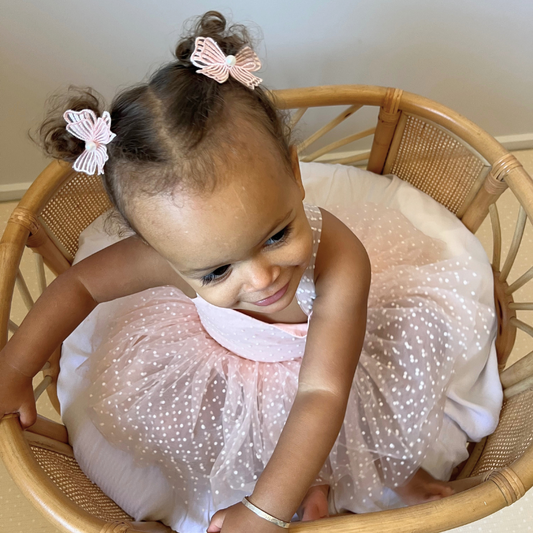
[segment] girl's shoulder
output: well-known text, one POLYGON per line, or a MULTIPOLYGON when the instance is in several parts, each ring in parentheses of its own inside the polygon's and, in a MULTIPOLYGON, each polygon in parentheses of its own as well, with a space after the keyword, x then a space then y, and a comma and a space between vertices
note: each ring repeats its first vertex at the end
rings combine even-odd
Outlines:
POLYGON ((174 270, 165 258, 140 238, 135 235, 115 243, 93 254, 82 260, 67 271, 69 275, 80 281, 98 303, 108 301, 156 287, 168 285, 176 287, 190 297, 194 297, 195 293, 174 270))
POLYGON ((322 290, 326 290, 333 285, 344 284, 347 290, 351 287, 358 291, 369 286, 371 270, 369 257, 364 246, 355 234, 341 220, 325 209, 316 207, 320 212, 320 240, 317 248, 314 272, 317 297, 322 290), (361 287, 354 287, 361 284, 361 287))

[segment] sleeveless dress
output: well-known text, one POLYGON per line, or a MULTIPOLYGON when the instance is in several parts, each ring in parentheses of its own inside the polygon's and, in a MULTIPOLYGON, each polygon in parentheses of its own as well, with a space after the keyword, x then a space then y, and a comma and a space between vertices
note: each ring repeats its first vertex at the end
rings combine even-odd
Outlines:
MULTIPOLYGON (((305 206, 314 239, 314 256, 295 293, 299 304, 310 319, 304 324, 268 324, 234 310, 217 308, 199 297, 191 300, 174 287, 160 287, 128 297, 128 303, 109 325, 106 339, 78 370, 91 381, 83 396, 89 418, 106 440, 133 458, 138 465, 158 467, 167 478, 177 512, 205 528, 214 510, 234 504, 250 493, 273 452, 293 403, 315 296, 314 262, 320 242, 322 214, 317 207, 305 206)), ((398 210, 363 202, 350 211, 328 206, 361 239, 370 257, 372 274, 365 341, 351 390, 343 426, 315 484, 330 484, 330 510, 360 512, 380 510, 387 489, 403 484, 420 467, 442 429, 447 390, 469 347, 490 343, 495 331, 495 310, 477 300, 480 281, 467 256, 446 259, 440 242, 419 232, 398 210)))

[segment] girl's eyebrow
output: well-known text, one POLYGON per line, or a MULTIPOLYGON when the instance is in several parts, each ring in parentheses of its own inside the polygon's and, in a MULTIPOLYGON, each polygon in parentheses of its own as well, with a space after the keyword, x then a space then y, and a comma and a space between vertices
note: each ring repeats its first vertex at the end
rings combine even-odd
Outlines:
MULTIPOLYGON (((257 246, 258 246, 267 240, 267 239, 277 227, 286 221, 291 217, 293 213, 293 208, 287 213, 275 221, 275 222, 263 238, 259 240, 257 246)), ((189 269, 180 272, 185 275, 198 274, 204 272, 210 272, 222 266, 233 263, 231 261, 222 263, 212 266, 193 269, 189 269)))
POLYGON ((266 241, 275 229, 283 223, 287 221, 292 215, 293 214, 293 210, 291 209, 286 215, 281 217, 277 220, 275 221, 270 230, 266 233, 264 237, 258 241, 257 246, 261 245, 264 241, 266 241))

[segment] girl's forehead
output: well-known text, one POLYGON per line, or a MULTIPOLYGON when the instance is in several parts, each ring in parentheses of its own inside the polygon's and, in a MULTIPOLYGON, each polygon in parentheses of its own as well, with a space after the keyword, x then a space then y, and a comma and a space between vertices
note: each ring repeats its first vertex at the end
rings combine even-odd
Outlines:
POLYGON ((147 242, 181 271, 200 270, 211 266, 237 261, 261 244, 280 224, 287 223, 301 207, 302 199, 296 182, 286 175, 280 176, 266 172, 261 176, 247 177, 242 175, 226 181, 224 185, 215 187, 214 191, 207 194, 181 192, 173 197, 154 197, 136 203, 135 224, 147 242))

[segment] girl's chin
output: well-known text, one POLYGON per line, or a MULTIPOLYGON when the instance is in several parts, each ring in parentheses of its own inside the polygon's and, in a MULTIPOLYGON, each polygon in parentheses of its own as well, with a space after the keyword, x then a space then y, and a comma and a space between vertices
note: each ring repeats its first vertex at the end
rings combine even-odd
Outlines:
POLYGON ((240 304, 232 309, 251 312, 259 314, 268 315, 276 313, 286 308, 290 303, 290 301, 286 303, 281 303, 281 300, 279 301, 267 306, 260 306, 248 303, 244 304, 240 304))
POLYGON ((291 301, 281 303, 281 300, 277 302, 268 306, 252 306, 255 308, 249 309, 257 313, 268 315, 277 313, 287 308, 291 301))

